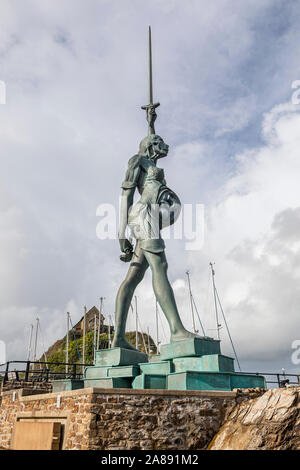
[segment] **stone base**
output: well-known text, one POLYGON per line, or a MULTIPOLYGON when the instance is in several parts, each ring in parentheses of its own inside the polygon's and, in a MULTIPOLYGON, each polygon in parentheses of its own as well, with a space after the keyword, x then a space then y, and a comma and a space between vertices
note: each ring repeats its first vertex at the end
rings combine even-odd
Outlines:
POLYGON ((212 354, 210 355, 206 355, 199 357, 188 357, 176 358, 173 360, 175 372, 200 371, 204 371, 213 372, 211 371, 220 372, 234 372, 234 359, 220 354, 212 354))
POLYGON ((140 372, 138 366, 117 366, 113 367, 97 366, 86 367, 84 374, 84 379, 93 379, 112 378, 116 377, 125 378, 129 378, 137 376, 140 372))
POLYGON ((84 388, 131 388, 132 383, 132 379, 131 378, 127 378, 113 377, 115 378, 111 378, 89 379, 85 379, 84 382, 84 388))
POLYGON ((244 389, 257 388, 266 389, 267 387, 265 377, 259 375, 255 375, 239 373, 234 373, 236 374, 231 374, 231 379, 230 377, 231 385, 231 389, 244 389))
POLYGON ((150 363, 152 362, 141 364, 139 364, 140 369, 142 373, 150 375, 167 375, 170 373, 174 372, 174 368, 173 363, 172 361, 162 361, 160 362, 156 362, 150 363))
POLYGON ((174 342, 169 344, 161 345, 161 360, 165 360, 177 358, 182 357, 191 357, 207 355, 214 354, 220 354, 220 342, 221 341, 206 337, 201 337, 197 338, 192 338, 187 340, 174 342))
POLYGON ((51 382, 52 384, 52 391, 55 392, 59 392, 75 390, 80 389, 84 387, 84 381, 79 379, 58 379, 60 380, 55 380, 51 382))
POLYGON ((148 362, 148 356, 140 351, 131 350, 122 348, 112 348, 105 350, 100 350, 96 351, 96 359, 95 366, 105 366, 109 367, 114 366, 119 366, 136 365, 143 362, 148 362))
POLYGON ((207 372, 188 371, 184 372, 177 372, 167 375, 167 388, 170 390, 209 390, 230 391, 237 388, 266 388, 265 378, 262 376, 238 373, 216 372, 207 372))
MULTIPOLYGON (((176 453, 206 449, 221 426, 227 426, 224 417, 229 415, 236 405, 241 406, 245 402, 245 408, 237 408, 235 415, 236 428, 219 440, 224 445, 232 448, 232 441, 236 442, 239 450, 245 438, 249 441, 248 450, 258 445, 264 449, 287 448, 287 443, 292 450, 299 446, 299 435, 295 426, 295 419, 299 410, 299 399, 300 387, 274 390, 260 401, 252 399, 263 393, 257 391, 235 392, 197 391, 145 390, 92 388, 40 395, 24 396, 20 391, 16 394, 12 391, 3 393, 1 397, 0 418, 1 437, 0 446, 9 450, 17 420, 24 421, 60 422, 62 427, 61 450, 79 450, 92 452, 98 459, 109 454, 116 455, 118 450, 124 455, 130 455, 128 451, 153 451, 159 454, 169 451, 176 453), (249 426, 241 426, 240 419, 250 414, 253 419, 249 426), (270 416, 280 417, 280 419, 270 420, 270 416), (58 407, 58 394, 61 399, 58 407), (252 422, 256 428, 253 433, 252 422)), ((229 419, 229 424, 235 424, 229 419)))
POLYGON ((120 348, 113 348, 106 350, 97 350, 96 355, 96 365, 86 368, 84 372, 84 380, 59 380, 53 382, 53 391, 61 391, 72 390, 85 387, 106 388, 162 389, 176 390, 229 391, 235 389, 266 388, 265 377, 234 372, 234 359, 220 354, 220 341, 205 337, 198 337, 161 346, 161 354, 153 356, 148 363, 148 356, 142 352, 120 348))
POLYGON ((132 388, 135 389, 166 389, 166 383, 167 377, 166 375, 152 374, 142 374, 134 378, 132 384, 132 388))

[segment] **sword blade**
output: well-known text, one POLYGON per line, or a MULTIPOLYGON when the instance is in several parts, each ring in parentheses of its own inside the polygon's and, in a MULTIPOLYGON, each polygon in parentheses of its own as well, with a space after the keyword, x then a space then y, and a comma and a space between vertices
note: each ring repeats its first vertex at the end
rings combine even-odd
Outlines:
POLYGON ((152 49, 151 30, 151 26, 149 26, 149 104, 153 104, 153 90, 152 71, 152 49))

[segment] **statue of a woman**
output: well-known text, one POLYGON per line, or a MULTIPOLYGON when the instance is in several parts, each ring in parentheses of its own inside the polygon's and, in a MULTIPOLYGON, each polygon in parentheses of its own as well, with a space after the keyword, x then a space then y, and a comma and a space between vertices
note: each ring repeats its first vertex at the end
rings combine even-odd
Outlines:
POLYGON ((165 254, 165 245, 160 233, 162 228, 175 222, 180 212, 181 205, 178 196, 166 186, 163 169, 156 167, 157 160, 167 156, 169 148, 158 134, 152 133, 142 140, 138 154, 132 157, 129 162, 125 180, 122 184, 123 191, 122 196, 119 238, 123 261, 131 261, 127 275, 117 294, 115 316, 115 332, 112 347, 120 347, 128 349, 136 349, 125 339, 125 329, 128 312, 135 289, 143 278, 148 266, 151 267, 153 287, 156 298, 169 324, 171 335, 171 342, 182 340, 198 336, 185 329, 179 315, 173 291, 167 276, 167 262, 165 254), (124 234, 128 225, 132 235, 137 240, 134 252, 131 243, 124 234), (137 187, 141 197, 137 203, 133 205, 134 192, 137 187))

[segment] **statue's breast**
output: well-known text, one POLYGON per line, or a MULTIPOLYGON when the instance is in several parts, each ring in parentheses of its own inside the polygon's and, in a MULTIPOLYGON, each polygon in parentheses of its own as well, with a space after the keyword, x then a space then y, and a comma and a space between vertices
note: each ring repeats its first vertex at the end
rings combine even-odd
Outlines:
POLYGON ((138 188, 141 195, 144 189, 144 188, 154 182, 158 182, 162 184, 166 184, 164 176, 164 170, 155 166, 153 162, 147 158, 143 157, 140 162, 141 171, 138 186, 138 188))
POLYGON ((146 182, 155 180, 156 181, 163 182, 164 180, 164 170, 155 166, 150 166, 147 171, 147 172, 145 180, 146 182))

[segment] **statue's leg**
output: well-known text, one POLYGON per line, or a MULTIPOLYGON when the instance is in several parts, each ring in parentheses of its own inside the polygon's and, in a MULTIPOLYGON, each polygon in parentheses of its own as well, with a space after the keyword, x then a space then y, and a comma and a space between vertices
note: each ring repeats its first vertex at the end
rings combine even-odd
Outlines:
POLYGON ((136 349, 125 339, 125 330, 128 313, 134 292, 137 286, 142 280, 149 265, 142 250, 140 248, 138 242, 126 277, 119 289, 116 300, 115 323, 115 332, 112 347, 120 347, 128 349, 136 349))
POLYGON ((166 257, 164 252, 157 253, 145 252, 145 256, 150 266, 152 273, 152 277, 153 287, 156 298, 166 317, 169 324, 171 335, 171 341, 177 341, 195 337, 199 336, 190 332, 185 329, 180 318, 175 299, 173 290, 167 276, 167 269, 168 267, 166 257))

